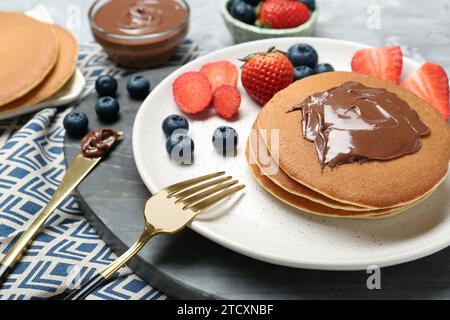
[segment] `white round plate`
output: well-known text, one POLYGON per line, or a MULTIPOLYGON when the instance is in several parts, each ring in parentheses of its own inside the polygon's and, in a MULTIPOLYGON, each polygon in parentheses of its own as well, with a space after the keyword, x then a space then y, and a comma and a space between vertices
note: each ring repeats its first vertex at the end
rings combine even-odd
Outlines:
MULTIPOLYGON (((260 109, 246 94, 241 85, 242 101, 238 118, 229 123, 212 112, 190 118, 190 134, 195 143, 195 159, 193 165, 178 165, 172 162, 165 150, 165 138, 160 126, 167 115, 181 113, 174 102, 172 94, 172 84, 176 77, 187 71, 198 71, 203 64, 219 60, 228 60, 240 66, 238 59, 254 52, 264 51, 273 46, 285 51, 293 44, 303 42, 313 45, 319 53, 320 61, 331 63, 337 70, 350 71, 350 62, 354 51, 367 46, 355 43, 321 38, 279 38, 246 43, 226 48, 201 57, 177 70, 158 85, 146 99, 138 112, 133 129, 133 143, 134 155, 138 170, 146 186, 153 193, 170 184, 192 177, 223 170, 246 185, 242 194, 226 201, 192 223, 191 228, 206 237, 226 247, 248 256, 271 263, 292 267, 331 270, 362 270, 371 265, 386 266, 410 261, 433 253, 450 245, 450 217, 449 200, 450 178, 446 180, 426 201, 398 216, 379 220, 368 220, 325 218, 301 212, 281 203, 258 185, 250 172, 245 159, 245 144, 253 122, 260 109), (229 125, 235 128, 240 136, 237 156, 224 158, 214 151, 211 141, 213 131, 220 125, 229 125)), ((403 78, 414 71, 419 65, 406 57, 404 61, 403 78)))

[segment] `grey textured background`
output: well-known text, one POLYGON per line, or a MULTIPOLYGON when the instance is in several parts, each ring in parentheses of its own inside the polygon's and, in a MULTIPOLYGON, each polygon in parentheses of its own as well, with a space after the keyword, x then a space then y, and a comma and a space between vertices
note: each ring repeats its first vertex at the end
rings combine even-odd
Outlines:
MULTIPOLYGON (((316 0, 320 10, 315 36, 350 40, 373 45, 396 44, 401 44, 405 54, 418 60, 432 61, 441 64, 450 74, 450 0, 373 0, 369 1, 353 0, 316 0), (366 26, 373 12, 380 12, 380 28, 373 28, 366 26)), ((21 11, 29 9, 39 3, 45 3, 56 23, 69 27, 81 43, 92 39, 87 18, 87 10, 94 0, 1 0, 0 5, 0 10, 21 11)), ((192 15, 190 32, 189 37, 195 41, 206 51, 212 51, 232 44, 232 40, 223 22, 218 10, 221 0, 187 0, 191 8, 192 15)))

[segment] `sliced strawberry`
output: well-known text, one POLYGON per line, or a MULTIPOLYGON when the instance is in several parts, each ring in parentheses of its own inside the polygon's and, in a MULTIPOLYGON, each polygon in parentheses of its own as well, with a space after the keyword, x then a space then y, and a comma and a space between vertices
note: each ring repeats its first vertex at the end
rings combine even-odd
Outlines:
POLYGON ((439 111, 444 119, 448 121, 449 115, 449 81, 446 72, 440 65, 432 63, 425 63, 409 77, 401 83, 401 86, 409 90, 429 103, 433 107, 439 111))
POLYGON ((398 84, 400 80, 402 69, 403 60, 401 48, 398 46, 387 47, 364 49, 358 50, 354 55, 351 63, 352 71, 369 75, 398 84))
POLYGON ((197 72, 187 72, 178 77, 173 84, 173 94, 175 102, 183 112, 191 114, 199 113, 208 107, 211 101, 213 92, 210 84, 207 78, 203 73, 197 72))
POLYGON ((222 117, 226 119, 231 119, 237 112, 240 106, 241 100, 241 96, 237 88, 233 86, 223 85, 215 90, 213 97, 213 104, 217 113, 222 117))
POLYGON ((236 86, 238 78, 238 70, 236 66, 232 63, 228 61, 224 60, 225 61, 219 61, 210 63, 203 65, 200 70, 208 79, 212 87, 213 92, 222 85, 236 86))

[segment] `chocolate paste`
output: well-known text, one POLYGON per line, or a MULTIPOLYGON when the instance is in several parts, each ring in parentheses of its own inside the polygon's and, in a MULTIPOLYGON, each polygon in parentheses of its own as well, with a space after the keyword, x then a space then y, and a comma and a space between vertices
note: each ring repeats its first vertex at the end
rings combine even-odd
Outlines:
POLYGON ((371 160, 388 160, 415 152, 420 148, 420 136, 426 135, 430 130, 419 118, 417 112, 395 94, 384 89, 367 87, 357 82, 348 82, 324 92, 313 94, 298 105, 291 108, 288 112, 302 110, 302 129, 304 138, 315 143, 316 151, 322 166, 327 165, 331 167, 335 167, 341 164, 371 160))
POLYGON ((112 59, 125 66, 135 68, 145 68, 155 66, 168 61, 183 41, 188 31, 189 21, 189 8, 183 0, 111 0, 102 4, 97 10, 91 9, 90 14, 92 31, 95 39, 106 51, 112 59))
POLYGON ((83 155, 88 158, 96 158, 104 156, 112 147, 116 142, 122 135, 124 133, 115 131, 111 129, 99 128, 101 129, 94 129, 83 138, 81 142, 81 150, 83 155))
POLYGON ((112 0, 103 5, 97 12, 94 18, 96 25, 105 31, 115 34, 130 35, 134 36, 151 34, 164 32, 170 30, 175 27, 181 22, 186 19, 188 12, 186 7, 180 1, 172 0, 112 0))

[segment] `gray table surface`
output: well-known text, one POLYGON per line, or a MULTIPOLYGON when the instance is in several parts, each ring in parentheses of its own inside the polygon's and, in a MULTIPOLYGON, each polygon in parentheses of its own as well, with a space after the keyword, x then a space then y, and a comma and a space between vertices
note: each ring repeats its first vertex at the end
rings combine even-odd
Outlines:
MULTIPOLYGON (((318 24, 314 36, 351 40, 372 45, 401 44, 405 54, 418 60, 432 61, 440 64, 450 73, 450 0, 373 0, 369 1, 353 0, 316 0, 320 9, 318 24), (373 23, 378 16, 380 23, 373 23)), ((87 19, 87 10, 94 0, 2 0, 0 4, 0 10, 21 11, 27 10, 40 3, 46 4, 56 23, 66 26, 75 34, 80 43, 92 40, 87 19)), ((187 0, 191 8, 192 13, 191 26, 189 37, 197 43, 206 51, 210 51, 232 45, 232 39, 221 18, 218 8, 221 0, 187 0)))

